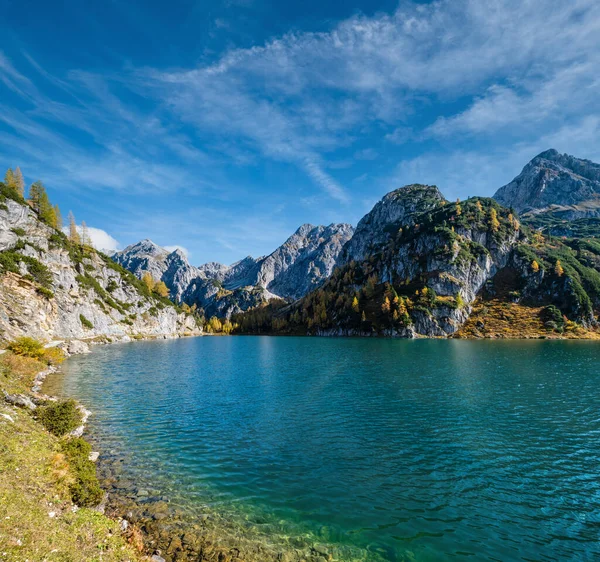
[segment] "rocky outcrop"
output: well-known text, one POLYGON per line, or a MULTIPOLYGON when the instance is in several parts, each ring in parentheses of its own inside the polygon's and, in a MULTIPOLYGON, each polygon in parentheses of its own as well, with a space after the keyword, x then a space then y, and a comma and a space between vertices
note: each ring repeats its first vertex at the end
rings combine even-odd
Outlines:
POLYGON ((242 333, 267 333, 412 337, 448 337, 456 334, 469 318, 475 304, 486 298, 521 306, 555 318, 550 322, 538 319, 537 323, 553 337, 565 330, 570 320, 572 333, 581 336, 580 329, 594 329, 597 312, 600 308, 600 244, 590 240, 551 241, 522 227, 515 214, 492 199, 476 198, 454 203, 445 202, 435 187, 407 186, 406 198, 400 189, 387 196, 359 224, 354 239, 347 245, 348 253, 345 258, 356 256, 337 269, 322 286, 291 305, 272 304, 267 308, 238 315, 234 319, 242 333), (374 239, 376 244, 369 247, 365 240, 374 239))
POLYGON ((112 338, 137 337, 162 337, 200 332, 193 317, 179 312, 165 300, 146 293, 134 277, 103 255, 88 247, 71 246, 63 234, 44 224, 28 206, 7 198, 0 206, 0 337, 8 340, 25 334, 40 339, 86 339, 104 336, 112 338))
POLYGON ((340 266, 353 260, 359 261, 376 252, 381 245, 386 243, 392 233, 396 231, 401 226, 408 226, 414 223, 415 218, 421 214, 435 209, 447 202, 440 192, 437 187, 417 184, 413 184, 395 190, 387 194, 374 207, 371 211, 360 220, 353 235, 341 251, 337 261, 340 266))
POLYGON ((494 198, 504 206, 511 207, 521 214, 560 213, 561 218, 569 220, 593 217, 600 217, 600 166, 590 161, 559 153, 555 149, 550 149, 533 158, 523 169, 521 173, 508 184, 502 187, 495 193, 494 198))

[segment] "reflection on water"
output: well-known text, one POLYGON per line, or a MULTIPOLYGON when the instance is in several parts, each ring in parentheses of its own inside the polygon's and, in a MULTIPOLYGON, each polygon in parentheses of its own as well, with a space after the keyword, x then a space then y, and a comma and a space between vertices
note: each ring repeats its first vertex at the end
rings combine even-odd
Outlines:
POLYGON ((64 366, 65 375, 49 379, 46 390, 78 398, 95 413, 90 422, 105 451, 127 456, 123 476, 165 490, 175 502, 191 510, 204 505, 243 517, 279 534, 312 534, 321 540, 362 548, 391 560, 489 559, 504 560, 594 559, 600 556, 600 391, 598 386, 600 349, 595 342, 391 340, 306 338, 221 337, 115 345, 96 349, 92 355, 72 358, 64 366))

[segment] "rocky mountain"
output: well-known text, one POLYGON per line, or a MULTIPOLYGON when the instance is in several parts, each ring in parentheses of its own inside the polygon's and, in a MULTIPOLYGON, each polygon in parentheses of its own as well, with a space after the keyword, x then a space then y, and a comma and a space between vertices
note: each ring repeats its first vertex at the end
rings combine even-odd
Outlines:
POLYGON ((190 265, 184 255, 177 251, 170 253, 147 240, 137 243, 114 255, 113 259, 140 278, 146 270, 156 279, 164 281, 175 299, 190 305, 195 304, 204 309, 207 315, 227 316, 266 302, 274 298, 293 300, 299 298, 324 282, 332 272, 339 254, 346 243, 353 235, 353 227, 347 224, 334 224, 327 226, 315 226, 306 223, 300 227, 284 244, 267 256, 255 259, 250 256, 229 266, 212 262, 196 267, 190 265))
POLYGON ((150 273, 154 279, 163 281, 169 289, 171 298, 178 302, 182 302, 182 296, 193 279, 200 278, 207 278, 205 272, 190 265, 184 253, 178 249, 170 252, 155 244, 150 239, 145 239, 113 254, 111 258, 141 279, 144 272, 150 273))
POLYGON ((342 265, 353 260, 360 260, 377 251, 377 248, 388 240, 390 232, 396 230, 402 225, 407 226, 413 224, 415 218, 422 213, 435 209, 447 202, 436 187, 417 184, 413 184, 393 191, 384 196, 374 207, 371 211, 360 220, 354 234, 344 247, 338 258, 338 265, 342 265))
POLYGON ((107 256, 89 247, 71 243, 63 233, 49 226, 12 190, 0 183, 0 339, 9 340, 24 334, 44 340, 57 339, 83 339, 98 338, 125 339, 133 337, 167 337, 200 332, 195 318, 179 311, 169 300, 150 293, 136 277, 115 263, 107 256))
POLYGON ((283 333, 337 335, 449 336, 459 334, 475 310, 483 311, 470 330, 471 335, 490 335, 487 326, 502 326, 501 333, 493 332, 492 337, 499 337, 564 333, 579 334, 596 325, 596 316, 600 308, 600 244, 592 241, 551 241, 523 226, 512 212, 490 198, 473 198, 463 202, 448 203, 435 187, 411 185, 387 194, 359 224, 354 237, 345 247, 339 259, 341 265, 322 286, 291 305, 273 304, 266 308, 252 310, 234 317, 243 333, 283 333), (517 306, 523 326, 508 321, 517 306))
POLYGON ((552 213, 568 220, 595 217, 600 217, 600 165, 590 161, 559 153, 555 149, 550 149, 533 158, 523 169, 521 173, 508 184, 500 188, 493 198, 506 207, 511 207, 523 215, 537 215, 547 213, 552 213))

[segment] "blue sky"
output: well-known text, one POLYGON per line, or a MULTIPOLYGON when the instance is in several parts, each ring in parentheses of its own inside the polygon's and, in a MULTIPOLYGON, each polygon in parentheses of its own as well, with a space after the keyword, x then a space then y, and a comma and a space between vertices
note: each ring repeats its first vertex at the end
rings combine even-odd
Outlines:
POLYGON ((512 179, 529 159, 548 147, 600 162, 600 4, 595 0, 489 0, 451 0, 432 2, 218 0, 209 2, 186 0, 87 0, 42 1, 0 0, 0 163, 4 167, 20 165, 28 182, 42 178, 54 202, 117 240, 121 247, 147 236, 163 246, 185 246, 193 264, 214 261, 230 263, 245 256, 269 253, 303 223, 357 222, 384 193, 411 182, 435 183, 449 199, 477 194, 488 195, 512 179))

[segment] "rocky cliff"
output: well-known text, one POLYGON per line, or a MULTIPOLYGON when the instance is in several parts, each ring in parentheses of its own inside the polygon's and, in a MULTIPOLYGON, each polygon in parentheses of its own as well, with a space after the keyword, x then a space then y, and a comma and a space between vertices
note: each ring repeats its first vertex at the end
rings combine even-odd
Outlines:
POLYGON ((136 278, 106 256, 89 247, 71 244, 64 234, 45 224, 27 204, 2 184, 0 186, 0 339, 9 340, 24 334, 45 340, 56 339, 154 337, 181 335, 185 333, 199 333, 195 318, 179 311, 169 300, 150 294, 136 278))
POLYGON ((402 226, 412 225, 416 217, 425 212, 433 210, 447 202, 436 187, 417 184, 413 184, 393 191, 384 196, 374 207, 371 211, 360 220, 353 235, 345 245, 340 254, 337 261, 337 265, 343 265, 353 260, 361 260, 377 251, 378 247, 387 242, 390 233, 402 226))
POLYGON ((110 258, 141 279, 144 272, 150 273, 154 279, 163 281, 169 289, 171 298, 178 302, 182 302, 182 296, 187 289, 192 280, 198 278, 207 279, 205 272, 190 265, 184 253, 178 249, 170 252, 155 244, 150 239, 145 239, 124 249, 123 251, 115 252, 110 258))

